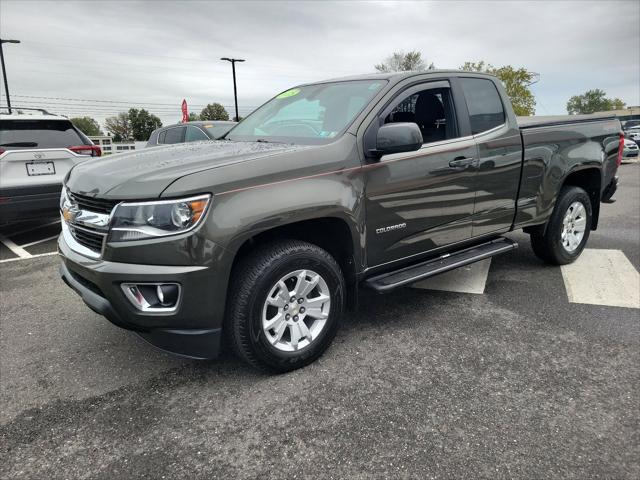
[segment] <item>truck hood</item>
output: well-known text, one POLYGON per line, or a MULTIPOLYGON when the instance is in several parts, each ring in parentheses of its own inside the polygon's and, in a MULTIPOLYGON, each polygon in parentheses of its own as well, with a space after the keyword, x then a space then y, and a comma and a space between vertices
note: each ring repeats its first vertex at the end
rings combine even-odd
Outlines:
POLYGON ((217 141, 204 141, 150 148, 93 159, 77 165, 71 172, 66 184, 71 191, 82 194, 118 199, 135 198, 157 198, 171 183, 183 176, 207 170, 289 152, 313 147, 272 143, 217 141))

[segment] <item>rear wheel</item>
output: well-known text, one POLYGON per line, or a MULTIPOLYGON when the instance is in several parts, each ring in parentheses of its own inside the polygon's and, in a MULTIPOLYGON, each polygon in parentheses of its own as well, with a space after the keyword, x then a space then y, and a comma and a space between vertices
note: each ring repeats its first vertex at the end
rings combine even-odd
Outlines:
POLYGON ((571 263, 577 259, 586 245, 591 228, 592 216, 592 207, 588 194, 582 189, 575 186, 569 186, 562 189, 559 195, 553 212, 545 228, 541 226, 531 233, 531 244, 535 254, 543 260, 551 264, 560 265, 571 263))
POLYGON ((241 260, 234 272, 230 288, 230 300, 225 328, 229 341, 240 358, 257 368, 280 372, 296 369, 313 362, 327 349, 335 335, 344 306, 345 287, 340 267, 329 253, 313 244, 294 240, 283 240, 263 247, 241 260))

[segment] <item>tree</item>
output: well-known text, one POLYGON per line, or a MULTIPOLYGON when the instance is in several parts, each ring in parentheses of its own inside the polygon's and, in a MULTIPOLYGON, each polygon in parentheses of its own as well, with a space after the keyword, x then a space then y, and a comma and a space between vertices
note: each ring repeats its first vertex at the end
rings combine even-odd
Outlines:
POLYGON ((90 117, 84 116, 86 117, 75 117, 70 119, 73 125, 81 131, 88 136, 99 136, 104 135, 100 128, 100 126, 96 120, 90 117))
POLYGON ((523 68, 515 68, 510 65, 499 67, 480 61, 481 62, 466 62, 460 69, 466 71, 489 73, 499 78, 502 82, 511 101, 515 114, 521 116, 528 116, 535 114, 535 107, 536 103, 534 95, 529 87, 535 80, 536 74, 523 68))
POLYGON ((188 121, 196 121, 200 120, 200 118, 198 114, 191 112, 188 117, 188 121))
POLYGON ((435 68, 433 63, 426 64, 426 63, 422 58, 421 52, 417 51, 412 51, 405 53, 401 51, 399 52, 395 52, 382 63, 375 65, 375 69, 379 72, 384 73, 407 71, 416 71, 431 70, 435 68))
POLYGON ((128 141, 133 139, 131 124, 128 113, 122 112, 117 115, 118 116, 108 117, 105 121, 105 127, 107 131, 111 133, 115 142, 128 141))
POLYGON ((137 141, 144 141, 148 140, 152 132, 156 129, 162 126, 161 120, 156 116, 143 109, 130 108, 128 113, 128 117, 131 125, 133 139, 137 141))
POLYGON ((209 104, 201 111, 200 116, 200 120, 218 120, 225 121, 229 120, 229 116, 227 111, 221 104, 217 103, 212 103, 214 104, 209 104))
POLYGON ((607 111, 611 110, 624 109, 626 105, 622 100, 618 98, 610 99, 606 97, 606 93, 602 90, 598 89, 590 90, 581 95, 572 96, 567 103, 567 112, 570 114, 588 114, 601 111, 607 111))

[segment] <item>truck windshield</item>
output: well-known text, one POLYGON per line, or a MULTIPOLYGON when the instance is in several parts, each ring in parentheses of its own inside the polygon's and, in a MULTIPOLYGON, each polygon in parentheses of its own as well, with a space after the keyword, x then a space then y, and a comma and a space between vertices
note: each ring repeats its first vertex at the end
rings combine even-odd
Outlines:
POLYGON ((278 95, 262 106, 231 130, 226 138, 233 141, 267 141, 300 144, 316 144, 329 143, 344 132, 356 116, 370 100, 385 84, 386 80, 365 80, 334 82, 303 86, 288 90, 278 95))

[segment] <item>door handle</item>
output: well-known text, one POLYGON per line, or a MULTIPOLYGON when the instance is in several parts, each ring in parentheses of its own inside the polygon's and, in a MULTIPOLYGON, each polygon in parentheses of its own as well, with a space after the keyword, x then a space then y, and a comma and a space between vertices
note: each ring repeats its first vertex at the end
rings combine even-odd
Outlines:
POLYGON ((453 168, 461 168, 466 167, 472 165, 474 165, 476 161, 474 158, 470 157, 458 157, 453 160, 449 162, 449 166, 453 168))

